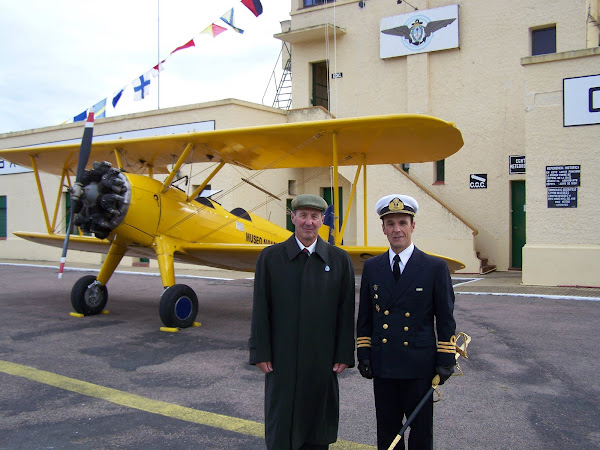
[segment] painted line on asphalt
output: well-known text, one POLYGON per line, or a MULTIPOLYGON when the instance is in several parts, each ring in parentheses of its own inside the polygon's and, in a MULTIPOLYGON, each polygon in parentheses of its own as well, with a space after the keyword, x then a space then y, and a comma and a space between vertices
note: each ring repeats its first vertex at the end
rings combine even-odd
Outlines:
POLYGON ((537 294, 524 294, 520 293, 500 292, 496 293, 492 292, 455 292, 455 294, 474 295, 502 296, 524 297, 531 298, 539 298, 559 300, 591 301, 595 302, 600 301, 600 297, 594 297, 572 296, 551 295, 537 294))
MULTIPOLYGON (((252 421, 199 410, 149 398, 75 379, 27 366, 6 361, 0 360, 0 372, 59 388, 65 390, 96 398, 127 407, 184 421, 260 438, 264 438, 264 427, 262 423, 252 421)), ((347 441, 339 441, 331 447, 342 449, 372 449, 376 447, 347 441)))

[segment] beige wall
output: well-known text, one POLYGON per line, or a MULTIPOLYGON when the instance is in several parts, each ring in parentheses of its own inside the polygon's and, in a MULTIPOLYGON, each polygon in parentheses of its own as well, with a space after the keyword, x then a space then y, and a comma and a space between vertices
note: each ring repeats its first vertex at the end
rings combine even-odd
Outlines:
POLYGON ((594 125, 563 127, 562 88, 563 79, 600 73, 600 47, 589 51, 571 52, 524 60, 526 111, 525 115, 527 163, 527 243, 524 249, 523 283, 531 284, 600 286, 600 214, 597 206, 600 189, 600 178, 597 171, 600 166, 600 125, 594 125), (547 165, 581 165, 581 183, 577 193, 577 208, 548 208, 545 181, 545 169, 547 165))
MULTIPOLYGON (((571 76, 569 67, 563 65, 548 73, 527 69, 520 60, 531 55, 531 29, 557 25, 557 52, 565 52, 598 46, 599 27, 587 20, 588 10, 598 20, 598 0, 540 2, 531 0, 485 1, 410 1, 419 11, 459 3, 460 48, 387 59, 379 58, 379 27, 381 18, 412 12, 412 8, 405 3, 366 0, 364 8, 360 8, 357 1, 341 1, 319 7, 303 8, 300 0, 292 2, 291 27, 293 70, 293 107, 304 107, 310 103, 312 85, 310 63, 328 59, 331 72, 343 72, 343 78, 330 81, 330 110, 337 118, 392 113, 425 113, 456 123, 464 136, 465 146, 459 152, 446 160, 445 184, 434 185, 434 164, 411 164, 410 173, 460 216, 476 227, 479 232, 474 238, 475 250, 502 271, 511 267, 511 202, 510 181, 527 180, 527 243, 532 244, 538 239, 530 225, 538 220, 529 190, 536 189, 536 158, 550 158, 537 146, 542 140, 532 141, 529 132, 552 137, 563 132, 561 123, 542 120, 531 128, 525 113, 527 97, 532 88, 531 80, 541 76, 551 80, 557 87, 552 101, 561 100, 562 78, 571 76), (527 154, 527 175, 508 175, 508 156, 527 154), (469 174, 488 174, 488 188, 484 190, 469 189, 469 174), (302 41, 301 31, 323 25, 320 37, 306 31, 302 41), (325 23, 336 33, 325 33, 325 23)), ((369 183, 370 192, 388 192, 391 180, 379 175, 369 183)), ((587 142, 589 133, 597 134, 600 126, 591 126, 589 131, 575 130, 565 133, 573 140, 587 142)), ((574 243, 587 244, 586 225, 579 227, 575 221, 576 230, 569 239, 574 243)), ((598 61, 579 69, 581 73, 598 74, 598 61)), ((426 238, 438 248, 444 248, 433 230, 426 238)), ((418 188, 399 183, 396 188, 418 193, 418 188)), ((537 277, 527 281, 544 284, 553 277, 543 282, 537 277)), ((588 280, 587 284, 600 285, 600 280, 588 280)), ((432 220, 438 221, 443 214, 439 212, 432 220)), ((578 210, 577 220, 585 220, 578 210)), ((595 264, 600 274, 600 260, 595 264)), ((279 37, 286 41, 285 33, 279 37)))

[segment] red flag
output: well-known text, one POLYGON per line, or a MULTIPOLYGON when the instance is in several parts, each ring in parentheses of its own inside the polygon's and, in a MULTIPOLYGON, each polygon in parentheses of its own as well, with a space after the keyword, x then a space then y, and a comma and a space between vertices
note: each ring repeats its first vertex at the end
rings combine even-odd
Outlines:
POLYGON ((242 5, 243 3, 257 18, 263 12, 263 8, 261 3, 260 0, 241 0, 242 5))
POLYGON ((179 47, 178 47, 170 53, 172 54, 178 51, 187 48, 196 46, 193 39, 191 40, 185 44, 179 47))

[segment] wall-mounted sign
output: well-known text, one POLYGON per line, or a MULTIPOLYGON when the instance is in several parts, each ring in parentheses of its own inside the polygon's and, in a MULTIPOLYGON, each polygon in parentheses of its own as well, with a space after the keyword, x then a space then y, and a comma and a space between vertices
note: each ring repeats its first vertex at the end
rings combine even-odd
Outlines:
POLYGON ((577 188, 547 188, 547 202, 548 208, 577 208, 577 188))
POLYGON ((336 79, 341 78, 343 77, 343 73, 341 72, 337 72, 339 73, 332 73, 331 76, 332 79, 336 79))
POLYGON ((487 174, 471 174, 470 177, 470 188, 473 189, 486 189, 487 187, 487 174))
POLYGON ((0 159, 0 175, 14 174, 32 172, 32 170, 27 168, 22 167, 5 160, 0 159))
POLYGON ((509 157, 509 174, 525 174, 526 172, 525 159, 525 155, 514 155, 509 157))
POLYGON ((454 48, 459 46, 458 5, 450 5, 443 7, 425 10, 418 10, 405 14, 382 18, 380 22, 380 58, 387 58, 454 48))
POLYGON ((569 187, 580 186, 581 169, 580 165, 562 165, 560 166, 546 166, 546 187, 569 187))
POLYGON ((600 75, 593 75, 589 76, 563 79, 563 125, 566 126, 600 124, 600 75))

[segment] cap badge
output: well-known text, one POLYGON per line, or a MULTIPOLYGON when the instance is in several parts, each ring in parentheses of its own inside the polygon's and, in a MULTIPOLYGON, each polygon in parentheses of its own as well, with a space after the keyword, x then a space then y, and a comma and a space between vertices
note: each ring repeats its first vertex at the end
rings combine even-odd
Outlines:
POLYGON ((398 198, 394 198, 389 204, 388 207, 390 211, 403 211, 404 207, 404 206, 403 202, 399 199, 398 198))

